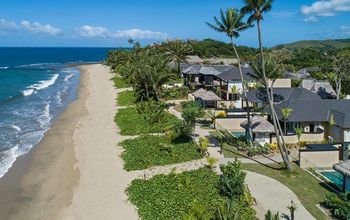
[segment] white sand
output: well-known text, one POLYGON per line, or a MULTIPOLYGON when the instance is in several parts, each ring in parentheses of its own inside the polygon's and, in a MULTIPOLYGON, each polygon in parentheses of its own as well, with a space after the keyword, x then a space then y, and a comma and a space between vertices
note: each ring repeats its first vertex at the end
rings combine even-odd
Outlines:
POLYGON ((134 207, 127 202, 127 196, 124 192, 131 180, 137 177, 138 173, 131 173, 123 170, 122 160, 119 156, 121 150, 117 145, 122 139, 118 133, 114 122, 114 118, 116 111, 116 92, 110 79, 112 75, 107 67, 100 65, 88 65, 79 67, 83 74, 87 74, 89 78, 87 81, 88 93, 85 103, 88 114, 80 120, 79 125, 74 134, 74 141, 76 158, 78 162, 76 165, 80 172, 78 187, 74 190, 72 204, 63 213, 62 219, 71 220, 85 220, 134 219, 138 219, 137 213, 134 207))

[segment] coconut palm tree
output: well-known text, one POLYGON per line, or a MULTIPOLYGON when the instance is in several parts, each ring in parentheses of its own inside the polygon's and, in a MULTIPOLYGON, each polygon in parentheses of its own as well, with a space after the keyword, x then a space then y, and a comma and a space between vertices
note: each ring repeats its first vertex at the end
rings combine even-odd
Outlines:
MULTIPOLYGON (((244 5, 241 11, 243 14, 248 15, 248 23, 252 24, 255 22, 257 23, 258 35, 260 53, 261 59, 262 71, 263 79, 266 85, 268 85, 268 80, 266 76, 264 53, 263 46, 262 42, 261 23, 263 19, 263 15, 271 10, 272 6, 273 0, 242 0, 244 5)), ((274 108, 273 99, 273 95, 272 97, 268 86, 265 86, 269 104, 270 109, 275 131, 276 135, 277 143, 287 170, 291 170, 292 169, 286 149, 284 142, 283 134, 276 112, 274 108)))
POLYGON ((290 115, 293 111, 293 109, 291 108, 284 108, 280 110, 282 111, 281 112, 283 117, 284 122, 285 134, 287 134, 287 121, 290 115))
POLYGON ((239 55, 235 44, 234 39, 240 36, 239 32, 246 30, 252 26, 242 21, 245 16, 236 9, 229 8, 226 11, 222 10, 220 12, 220 18, 214 17, 215 25, 207 22, 205 23, 212 29, 217 32, 226 34, 226 35, 230 40, 234 52, 236 57, 241 80, 242 84, 243 96, 245 100, 247 109, 248 125, 248 139, 251 146, 253 145, 252 142, 251 118, 250 110, 249 105, 247 98, 247 92, 246 87, 244 82, 245 82, 241 66, 240 56, 239 55))
POLYGON ((174 61, 176 63, 177 67, 178 74, 181 75, 181 68, 180 66, 181 62, 187 63, 187 56, 192 53, 192 49, 191 45, 180 40, 175 40, 171 41, 167 41, 167 42, 165 45, 165 49, 168 54, 169 54, 170 60, 174 61))

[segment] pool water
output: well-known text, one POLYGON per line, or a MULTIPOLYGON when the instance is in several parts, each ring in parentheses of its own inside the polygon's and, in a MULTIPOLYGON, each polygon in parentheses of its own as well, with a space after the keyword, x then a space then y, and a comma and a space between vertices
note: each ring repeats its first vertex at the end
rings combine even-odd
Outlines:
POLYGON ((331 182, 337 186, 341 189, 343 188, 343 176, 337 172, 335 171, 323 171, 318 173, 323 176, 331 182))
POLYGON ((232 132, 232 135, 238 138, 243 136, 244 138, 245 136, 245 132, 232 132))

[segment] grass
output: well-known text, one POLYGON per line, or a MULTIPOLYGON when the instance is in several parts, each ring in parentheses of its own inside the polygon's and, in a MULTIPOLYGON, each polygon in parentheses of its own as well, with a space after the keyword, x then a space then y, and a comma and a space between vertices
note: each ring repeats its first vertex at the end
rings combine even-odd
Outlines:
POLYGON ((297 165, 293 164, 294 171, 289 175, 284 168, 279 164, 268 165, 269 167, 265 165, 257 164, 242 164, 242 169, 258 173, 272 178, 277 180, 288 187, 290 189, 296 194, 303 205, 316 219, 320 220, 324 220, 328 219, 327 217, 317 206, 325 200, 325 196, 329 191, 321 185, 322 183, 305 171, 299 168, 297 165))
POLYGON ((119 109, 115 117, 115 121, 119 127, 121 135, 138 135, 150 133, 161 133, 166 129, 170 127, 179 121, 176 117, 164 111, 164 115, 159 122, 150 125, 145 119, 145 115, 138 113, 135 107, 128 107, 123 109, 119 109))
POLYGON ((117 76, 113 77, 112 79, 114 83, 114 86, 117 88, 126 88, 130 87, 130 85, 126 80, 121 77, 117 76))
POLYGON ((118 94, 117 103, 120 106, 126 106, 131 105, 135 103, 135 96, 133 91, 123 91, 118 94))
MULTIPOLYGON (((245 157, 243 153, 244 152, 240 152, 234 147, 233 146, 226 143, 223 143, 223 154, 225 158, 240 158, 245 157)), ((221 138, 223 138, 223 135, 219 132, 215 130, 216 131, 211 131, 209 132, 211 136, 219 140, 221 138)))
POLYGON ((131 202, 136 205, 140 218, 144 220, 158 220, 171 219, 182 220, 189 209, 191 204, 196 201, 205 206, 211 213, 215 212, 216 208, 223 200, 220 196, 217 187, 219 177, 214 172, 207 168, 202 168, 198 170, 186 172, 180 174, 158 175, 148 180, 141 180, 139 179, 133 180, 127 191, 131 202))
POLYGON ((201 158, 201 155, 198 150, 194 142, 190 141, 185 142, 181 143, 172 143, 169 139, 164 136, 152 136, 149 135, 145 136, 141 136, 135 139, 129 139, 122 142, 121 145, 126 150, 122 153, 122 157, 125 163, 124 167, 127 171, 136 170, 140 170, 149 168, 155 166, 165 165, 170 164, 179 163, 201 158))

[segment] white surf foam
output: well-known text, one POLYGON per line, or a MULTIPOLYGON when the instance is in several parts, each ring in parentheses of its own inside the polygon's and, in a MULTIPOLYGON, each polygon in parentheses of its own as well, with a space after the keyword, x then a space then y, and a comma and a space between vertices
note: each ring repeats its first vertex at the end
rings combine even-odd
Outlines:
POLYGON ((64 81, 68 81, 70 78, 74 76, 74 74, 68 74, 70 75, 66 75, 64 79, 64 81))
POLYGON ((56 81, 59 75, 58 74, 54 74, 51 79, 47 80, 38 81, 40 82, 36 84, 34 84, 28 87, 29 88, 37 90, 41 90, 46 88, 54 84, 56 81))
POLYGON ((22 91, 24 97, 25 96, 29 96, 33 94, 34 93, 34 89, 27 89, 22 91))
POLYGON ((1 67, 0 68, 0 69, 4 69, 5 70, 9 68, 9 66, 3 66, 1 67))
POLYGON ((18 145, 16 145, 8 150, 1 152, 0 153, 1 157, 0 164, 0 178, 4 176, 8 171, 11 167, 13 163, 14 163, 16 159, 19 155, 17 155, 18 151, 18 145))
POLYGON ((18 131, 19 132, 21 132, 21 128, 19 126, 15 125, 10 125, 10 127, 18 131))

